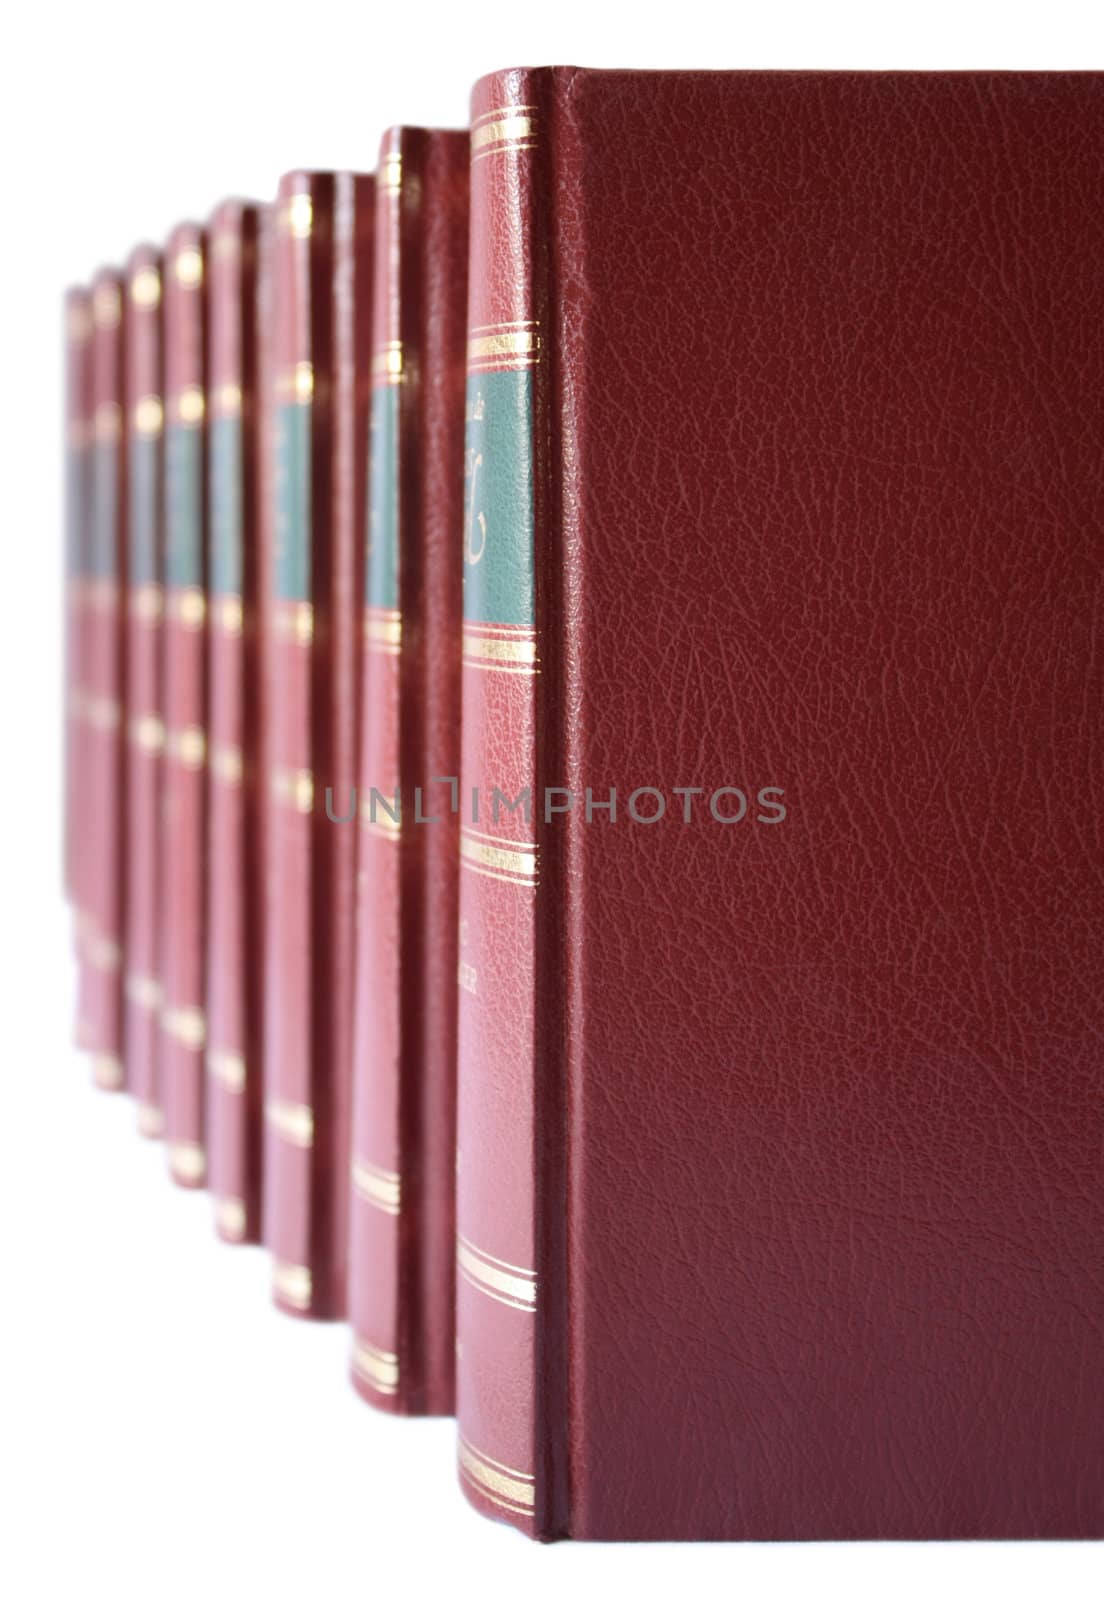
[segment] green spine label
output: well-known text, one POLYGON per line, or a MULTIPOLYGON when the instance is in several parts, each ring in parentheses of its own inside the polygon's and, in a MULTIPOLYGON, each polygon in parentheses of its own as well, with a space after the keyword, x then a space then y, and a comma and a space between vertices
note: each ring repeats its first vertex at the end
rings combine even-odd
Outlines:
POLYGON ((216 594, 241 595, 243 579, 242 524, 242 437, 240 419, 232 416, 216 418, 211 428, 210 445, 211 589, 216 594))
POLYGON ((303 601, 311 599, 311 408, 308 404, 292 403, 279 408, 276 415, 275 578, 277 600, 303 601))
POLYGON ((129 464, 129 546, 130 566, 129 581, 136 586, 156 583, 160 580, 157 541, 159 487, 158 478, 160 438, 144 434, 131 437, 129 464))
POLYGON ((534 529, 532 437, 532 373, 526 370, 476 373, 468 378, 466 418, 464 550, 464 616, 467 621, 534 626, 534 529))
POLYGON ((372 392, 370 438, 370 485, 367 548, 366 595, 368 606, 390 610, 399 609, 398 572, 398 432, 399 390, 397 385, 379 385, 372 392))
POLYGON ((166 431, 166 517, 167 583, 173 588, 202 587, 204 583, 203 538, 202 429, 176 424, 166 431))

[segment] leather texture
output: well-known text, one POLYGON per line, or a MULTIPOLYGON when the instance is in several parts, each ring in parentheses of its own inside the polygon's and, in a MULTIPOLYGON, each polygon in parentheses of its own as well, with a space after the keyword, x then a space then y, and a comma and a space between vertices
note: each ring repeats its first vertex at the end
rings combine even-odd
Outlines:
MULTIPOLYGON (((659 788, 668 812, 655 826, 571 816, 541 831, 534 966, 499 964, 482 1059, 461 1057, 461 1196, 535 1221, 496 1253, 536 1273, 535 1334, 521 1361, 491 1299, 461 1339, 461 1427, 477 1455, 464 1483, 476 1503, 543 1536, 603 1539, 1086 1538, 1104 1534, 1104 1185, 1102 1181, 1101 603, 1104 389, 1104 81, 1099 74, 615 73, 559 69, 484 80, 472 118, 532 127, 473 168, 473 303, 480 321, 541 321, 535 400, 538 777, 578 792, 659 788), (736 825, 712 820, 709 795, 738 786, 753 802, 736 825), (755 820, 762 786, 785 790, 781 824, 755 820), (504 280, 477 300, 476 264, 504 280), (676 786, 700 788, 685 823, 676 786)), ((483 695, 484 763, 510 763, 518 727, 483 695)))
POLYGON ((461 572, 456 557, 456 531, 462 519, 463 380, 466 327, 468 144, 467 133, 396 127, 383 137, 378 170, 373 366, 372 509, 364 636, 360 803, 361 814, 350 1258, 350 1318, 354 1335, 352 1375, 359 1392, 382 1409, 421 1414, 451 1412, 454 1401, 454 1188, 457 913, 457 820, 448 786, 432 780, 457 774, 459 761, 461 572), (392 805, 400 794, 401 825, 371 807, 373 788, 392 805))

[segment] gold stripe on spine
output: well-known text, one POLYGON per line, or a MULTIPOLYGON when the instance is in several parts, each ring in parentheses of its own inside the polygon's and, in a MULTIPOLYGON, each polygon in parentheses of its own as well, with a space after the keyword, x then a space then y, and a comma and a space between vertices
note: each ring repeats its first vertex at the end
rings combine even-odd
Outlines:
POLYGON ((147 1103, 141 1103, 138 1108, 137 1123, 139 1131, 144 1137, 157 1138, 163 1135, 165 1123, 164 1114, 160 1107, 147 1103))
POLYGON ((213 603, 212 613, 214 622, 222 632, 232 636, 240 636, 243 630, 243 603, 240 596, 228 595, 217 598, 213 603))
POLYGON ((393 817, 381 801, 377 799, 375 816, 372 815, 372 800, 370 793, 360 801, 359 812, 361 825, 376 835, 397 843, 402 839, 401 813, 393 817))
POLYGON ((535 117, 529 114, 535 108, 510 106, 486 113, 472 125, 470 144, 473 162, 487 155, 534 148, 537 130, 535 117))
POLYGON ((162 987, 159 981, 141 973, 132 973, 127 976, 125 983, 125 991, 128 998, 142 1010, 157 1011, 162 1003, 162 987))
POLYGON ((535 634, 518 632, 513 638, 503 633, 490 633, 465 623, 462 638, 462 657, 465 665, 493 670, 513 671, 522 675, 531 675, 537 671, 537 655, 535 634))
POLYGON ((239 417, 242 411, 242 391, 240 385, 233 383, 225 383, 216 387, 212 392, 211 407, 213 415, 220 417, 239 417))
POLYGON ((209 1049, 207 1056, 207 1067, 210 1074, 228 1091, 235 1094, 243 1093, 246 1085, 246 1064, 244 1058, 239 1052, 223 1049, 209 1049))
POLYGON ((161 619, 164 609, 164 592, 160 584, 148 583, 132 588, 129 597, 129 607, 131 616, 144 622, 155 623, 161 619))
POLYGON ((206 1020, 203 1011, 196 1007, 165 1007, 161 1013, 161 1021, 162 1031, 175 1042, 188 1049, 198 1051, 203 1049, 206 1041, 206 1020))
POLYGON ((147 715, 130 719, 128 725, 128 738, 133 745, 151 755, 161 753, 165 743, 165 733, 164 726, 160 718, 154 715, 147 715))
POLYGON ((178 284, 186 288, 196 288, 203 282, 203 259, 201 251, 191 246, 179 251, 172 263, 173 274, 178 284))
POLYGON ((180 623, 187 628, 196 629, 202 627, 206 616, 206 598, 202 589, 195 587, 188 587, 183 589, 171 590, 168 595, 167 610, 169 618, 180 623))
POLYGON ((203 729, 194 726, 166 733, 165 750, 169 757, 187 770, 200 770, 204 765, 206 758, 206 738, 203 729))
POLYGON ((479 1451, 461 1435, 458 1442, 460 1468, 465 1477, 483 1494, 497 1505, 522 1516, 533 1516, 535 1507, 535 1481, 533 1475, 510 1468, 479 1451))
POLYGON ((246 1211, 244 1203, 236 1197, 222 1197, 216 1204, 216 1222, 221 1233, 231 1240, 238 1241, 244 1238, 246 1230, 246 1211))
POLYGON ((314 1124, 312 1108, 308 1105, 273 1099, 266 1101, 264 1110, 265 1120, 272 1129, 288 1142, 300 1148, 307 1149, 312 1147, 314 1139, 314 1124))
POLYGON ((93 295, 93 320, 97 328, 109 329, 118 325, 121 314, 121 298, 118 286, 113 283, 100 283, 95 289, 93 295))
POLYGON ((401 152, 394 151, 387 154, 382 159, 377 177, 377 190, 382 192, 395 193, 400 192, 402 181, 402 159, 401 152))
POLYGON ((112 973, 120 967, 122 959, 121 947, 113 940, 101 936, 92 928, 85 930, 80 936, 82 954, 87 963, 95 970, 112 973))
POLYGON ((277 1298, 300 1310, 309 1310, 312 1297, 312 1278, 310 1269, 304 1266, 278 1261, 273 1266, 273 1289, 277 1298))
POLYGON ((398 1216, 401 1208, 401 1179, 398 1173, 390 1172, 367 1161, 353 1160, 351 1174, 354 1190, 360 1198, 389 1215, 398 1216))
POLYGON ((276 391, 279 398, 292 399, 304 405, 312 400, 314 392, 314 376, 313 367, 310 362, 299 362, 293 367, 279 374, 276 379, 276 391))
POLYGON ((313 222, 313 208, 312 199, 309 193, 298 193, 289 197, 278 213, 278 226, 289 232, 296 238, 306 238, 310 236, 313 222))
POLYGON ((174 1176, 186 1182, 196 1183, 202 1181, 206 1174, 206 1158, 203 1148, 196 1143, 184 1141, 174 1141, 169 1145, 168 1150, 170 1168, 174 1176))
POLYGON ((94 414, 93 427, 94 437, 98 443, 115 443, 122 437, 122 410, 117 402, 109 401, 98 406, 94 414))
POLYGON ((399 1386, 399 1359, 397 1355, 383 1350, 363 1338, 357 1338, 354 1343, 353 1364, 355 1372, 380 1394, 390 1396, 397 1393, 399 1386))
POLYGON ((151 394, 143 397, 135 404, 131 414, 132 428, 138 435, 145 437, 156 437, 162 432, 164 415, 161 399, 156 395, 151 394))
POLYGON ((92 1057, 92 1070, 93 1080, 97 1087, 114 1090, 122 1087, 125 1080, 123 1064, 118 1057, 107 1053, 98 1053, 92 1057))
POLYGON ((159 271, 152 267, 142 267, 135 272, 130 283, 130 298, 135 305, 144 308, 157 307, 161 298, 161 280, 159 271))
POLYGON ((460 1275, 474 1288, 505 1305, 527 1312, 534 1312, 536 1308, 537 1279, 534 1271, 504 1262, 473 1245, 461 1235, 457 1237, 457 1268, 460 1275))
POLYGON ((472 829, 462 828, 460 842, 460 866, 505 881, 527 885, 536 883, 538 867, 536 846, 519 841, 501 841, 478 835, 472 829))
POLYGON ((92 321, 90 313, 86 307, 78 304, 70 307, 66 319, 67 338, 74 343, 81 343, 88 339, 92 331, 92 321))
POLYGON ((538 361, 541 345, 540 334, 520 327, 511 330, 485 334, 469 339, 467 347, 467 358, 469 363, 498 361, 503 358, 531 357, 533 365, 538 361))
POLYGON ((275 634, 281 637, 289 637, 302 644, 309 644, 313 637, 313 607, 310 601, 301 601, 277 606, 274 610, 272 618, 272 628, 275 634))
POLYGON ((195 384, 186 387, 174 396, 170 397, 170 420, 186 426, 197 426, 202 423, 205 413, 205 398, 203 389, 195 384))
POLYGON ((275 799, 282 803, 290 805, 301 814, 309 814, 313 806, 313 778, 311 773, 306 769, 298 771, 279 770, 273 773, 271 780, 271 791, 275 799))
POLYGON ((241 242, 237 233, 231 230, 217 232, 211 240, 210 249, 215 259, 222 260, 235 260, 241 253, 241 242))
POLYGON ((367 647, 377 653, 400 654, 402 631, 402 618, 398 610, 386 613, 380 612, 367 615, 364 620, 363 633, 364 641, 367 647))
POLYGON ((391 341, 379 349, 373 356, 371 366, 373 378, 383 379, 390 384, 401 384, 404 378, 404 364, 403 347, 401 341, 391 341))
POLYGON ((243 757, 240 749, 229 746, 216 746, 211 749, 209 756, 209 769, 213 777, 231 787, 240 785, 243 777, 243 757))

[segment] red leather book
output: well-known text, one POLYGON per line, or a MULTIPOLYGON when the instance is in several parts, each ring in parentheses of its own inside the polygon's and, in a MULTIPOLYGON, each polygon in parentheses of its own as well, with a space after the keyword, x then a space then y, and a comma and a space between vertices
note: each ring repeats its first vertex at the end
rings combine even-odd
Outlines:
POLYGON ((357 406, 358 316, 367 318, 373 186, 369 177, 301 172, 285 176, 279 187, 274 224, 274 360, 275 536, 269 598, 270 654, 266 857, 264 1238, 274 1256, 274 1298, 280 1307, 294 1314, 324 1318, 344 1314, 346 1277, 356 826, 349 812, 355 788, 359 670, 358 649, 365 521, 355 502, 364 480, 353 476, 357 406))
POLYGON ((127 710, 126 773, 126 863, 125 1063, 128 1088, 136 1101, 139 1130, 154 1138, 163 1132, 159 1071, 161 987, 159 957, 159 901, 161 778, 164 737, 161 670, 164 597, 163 437, 164 407, 161 318, 162 268, 160 253, 147 244, 132 252, 126 273, 126 416, 129 562, 126 608, 126 688, 127 710))
POLYGON ((1101 1114, 1102 946, 1104 375, 1104 78, 1097 74, 617 73, 559 69, 500 73, 477 86, 473 107, 460 915, 458 1405, 463 1487, 478 1507, 544 1539, 1080 1538, 1104 1535, 1101 1114))
POLYGON ((468 135, 397 127, 384 136, 377 180, 376 270, 372 375, 370 514, 363 671, 364 694, 359 799, 362 827, 357 962, 349 1311, 354 1337, 351 1371, 358 1390, 377 1406, 403 1412, 451 1412, 454 1398, 454 1178, 457 915, 457 814, 453 807, 459 755, 461 570, 455 544, 462 517, 463 398, 466 315, 468 135))
POLYGON ((261 1218, 260 1170, 263 1098, 261 953, 260 704, 258 591, 261 582, 258 511, 258 363, 257 284, 259 209, 232 200, 218 207, 209 224, 209 558, 208 660, 209 680, 207 958, 207 1123, 208 1185, 214 1198, 217 1230, 228 1242, 258 1241, 261 1218))
POLYGON ((126 580, 126 455, 124 442, 125 360, 122 277, 112 269, 98 273, 92 287, 91 379, 93 410, 86 568, 82 606, 83 749, 80 764, 82 812, 79 1037, 91 1053, 94 1080, 99 1087, 116 1090, 125 1085, 123 1055, 123 976, 125 775, 123 758, 125 723, 124 641, 122 603, 126 580))
POLYGON ((207 685, 207 628, 206 345, 207 339, 206 236, 200 225, 182 224, 173 231, 165 248, 164 316, 166 417, 165 422, 165 518, 166 564, 164 642, 165 754, 163 784, 161 915, 160 937, 162 994, 160 1072, 170 1172, 183 1187, 201 1187, 205 1178, 205 956, 207 685))
POLYGON ((90 500, 90 469, 93 413, 91 377, 92 299, 89 289, 74 286, 66 294, 64 303, 66 408, 65 417, 65 727, 64 746, 65 778, 63 879, 66 896, 74 908, 74 930, 79 948, 80 917, 79 876, 81 824, 81 790, 80 763, 84 730, 84 696, 82 682, 82 639, 90 500))

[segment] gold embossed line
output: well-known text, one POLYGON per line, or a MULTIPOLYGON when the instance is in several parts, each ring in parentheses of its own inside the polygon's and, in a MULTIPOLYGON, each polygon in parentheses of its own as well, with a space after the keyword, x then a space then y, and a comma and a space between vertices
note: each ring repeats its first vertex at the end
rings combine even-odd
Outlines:
POLYGON ((164 1114, 161 1108, 157 1105, 146 1102, 138 1105, 137 1120, 138 1129, 144 1138, 159 1138, 163 1135, 165 1124, 164 1114))
POLYGON ((298 1148, 310 1149, 314 1140, 314 1122, 312 1108, 305 1104, 274 1099, 266 1101, 264 1111, 266 1123, 282 1138, 298 1148))
POLYGON ((190 630, 197 630, 203 626, 206 616, 206 599, 203 589, 193 586, 170 590, 165 603, 168 619, 190 630))
POLYGON ((110 329, 118 325, 121 315, 121 297, 118 285, 113 283, 103 283, 96 286, 93 292, 92 313, 94 323, 97 328, 110 329))
POLYGON ((172 275, 178 285, 186 289, 196 289, 203 283, 204 265, 202 250, 193 245, 180 250, 172 260, 172 275))
POLYGON ((514 675, 533 676, 539 671, 535 630, 497 628, 464 622, 462 637, 462 658, 464 666, 489 671, 506 672, 514 675))
POLYGON ((170 1170, 177 1179, 187 1184, 198 1184, 204 1180, 206 1173, 206 1159, 203 1147, 196 1143, 187 1141, 172 1141, 168 1147, 168 1154, 170 1170))
POLYGON ((502 881, 528 887, 534 886, 537 881, 538 866, 536 846, 522 842, 494 840, 469 828, 462 828, 460 840, 460 866, 466 870, 502 881))
POLYGON ((238 595, 224 595, 212 601, 212 620, 217 628, 226 635, 237 637, 243 633, 244 615, 242 598, 238 595))
POLYGON ((215 387, 212 392, 211 401, 211 409, 214 416, 224 418, 236 418, 241 416, 243 405, 243 396, 241 387, 237 383, 227 382, 215 387))
POLYGON ((114 444, 122 437, 122 409, 116 401, 106 401, 96 408, 93 419, 93 432, 96 442, 102 444, 114 444))
POLYGON ((296 642, 305 645, 313 641, 314 619, 312 602, 307 601, 280 604, 273 612, 271 627, 278 637, 292 639, 296 642))
POLYGON ((148 394, 137 401, 131 412, 131 430, 140 437, 153 438, 159 436, 163 430, 164 410, 160 397, 154 394, 148 394))
POLYGON ((147 975, 139 973, 128 973, 125 982, 125 992, 129 1000, 140 1009, 149 1012, 157 1012, 161 1006, 163 993, 161 983, 157 980, 147 975))
POLYGON ((167 757, 180 767, 188 771, 199 771, 204 767, 207 756, 206 736, 203 729, 195 726, 166 732, 164 748, 167 757))
POLYGON ((505 1262, 480 1249, 462 1236, 457 1237, 457 1268, 461 1277, 477 1290, 504 1305, 530 1313, 536 1310, 537 1280, 535 1271, 505 1262))
POLYGON ((311 195, 305 191, 290 196, 278 211, 277 226, 282 230, 289 233, 293 238, 304 239, 311 235, 313 224, 313 203, 311 195))
POLYGON ((402 620, 400 611, 379 609, 371 612, 365 616, 363 628, 364 643, 368 649, 376 653, 398 655, 401 649, 402 631, 402 620))
POLYGON ((401 341, 390 341, 378 348, 372 358, 371 369, 373 381, 384 385, 398 385, 402 383, 405 375, 403 346, 401 341))
POLYGON ((273 1267, 273 1290, 276 1298, 298 1310, 308 1310, 312 1299, 312 1277, 310 1269, 301 1265, 276 1260, 273 1267))
POLYGON ((151 266, 144 266, 136 270, 131 278, 129 290, 131 302, 136 306, 145 309, 152 309, 160 303, 161 295, 161 277, 158 269, 151 266))
POLYGON ((69 307, 66 318, 66 327, 68 339, 75 343, 82 343, 88 339, 92 331, 92 318, 87 304, 77 303, 69 307))
POLYGON ((311 772, 303 768, 297 771, 280 769, 274 772, 270 779, 270 790, 273 797, 278 803, 289 806, 303 815, 308 815, 313 807, 314 786, 311 772))
MULTIPOLYGON (((394 816, 382 799, 377 797, 374 807, 374 816, 371 792, 359 802, 359 818, 362 826, 377 837, 385 839, 393 843, 400 843, 402 836, 401 810, 396 809, 394 816)), ((394 800, 388 803, 394 807, 394 800)))
POLYGON ((159 622, 164 612, 164 591, 159 583, 147 583, 137 586, 131 590, 128 603, 130 614, 134 619, 150 624, 159 622))
POLYGON ((128 740, 136 748, 151 756, 160 755, 165 744, 165 730, 161 718, 155 715, 144 715, 131 718, 128 723, 128 740))
POLYGON ((470 140, 472 162, 477 161, 491 155, 525 151, 535 148, 537 141, 537 125, 533 107, 505 106, 484 114, 473 123, 470 140))
POLYGON ((355 1192, 362 1200, 391 1216, 399 1216, 401 1204, 401 1176, 364 1160, 353 1160, 351 1171, 352 1183, 355 1192))
POLYGON ((353 1358, 354 1371, 381 1395, 392 1396, 398 1392, 400 1374, 399 1359, 396 1354, 385 1351, 363 1338, 357 1338, 354 1343, 353 1358))
POLYGON ((209 1074, 228 1091, 234 1094, 243 1094, 246 1084, 246 1064, 243 1055, 233 1050, 217 1048, 211 1048, 207 1055, 207 1066, 209 1074))
POLYGON ((461 1435, 458 1442, 459 1464, 462 1475, 483 1495, 501 1508, 522 1516, 532 1517, 535 1509, 535 1480, 533 1475, 511 1468, 478 1450, 461 1435))
POLYGON ((240 786, 243 778, 244 764, 242 751, 237 747, 226 745, 215 745, 210 750, 208 766, 212 777, 219 782, 229 787, 240 786))
POLYGON ((539 365, 542 346, 541 336, 535 327, 504 327, 496 331, 473 334, 467 343, 467 363, 469 371, 496 370, 515 370, 539 365))
POLYGON ((192 428, 200 426, 203 422, 206 411, 206 403, 203 389, 197 385, 188 385, 175 394, 169 397, 169 421, 180 426, 192 428))
POLYGON ((382 158, 377 179, 377 189, 384 194, 396 194, 401 190, 402 180, 402 157, 400 151, 390 151, 382 158))
POLYGON ((227 1196, 219 1199, 216 1206, 216 1223, 221 1234, 230 1241, 239 1242, 245 1237, 247 1220, 246 1207, 241 1199, 227 1196))
POLYGON ((315 386, 315 378, 312 362, 300 362, 278 374, 275 383, 277 396, 284 400, 290 400, 299 404, 309 404, 313 398, 315 386))
POLYGON ((166 1036, 183 1047, 193 1051, 203 1051, 206 1040, 206 1020, 204 1012, 199 1007, 164 1007, 161 1012, 161 1027, 166 1036))

